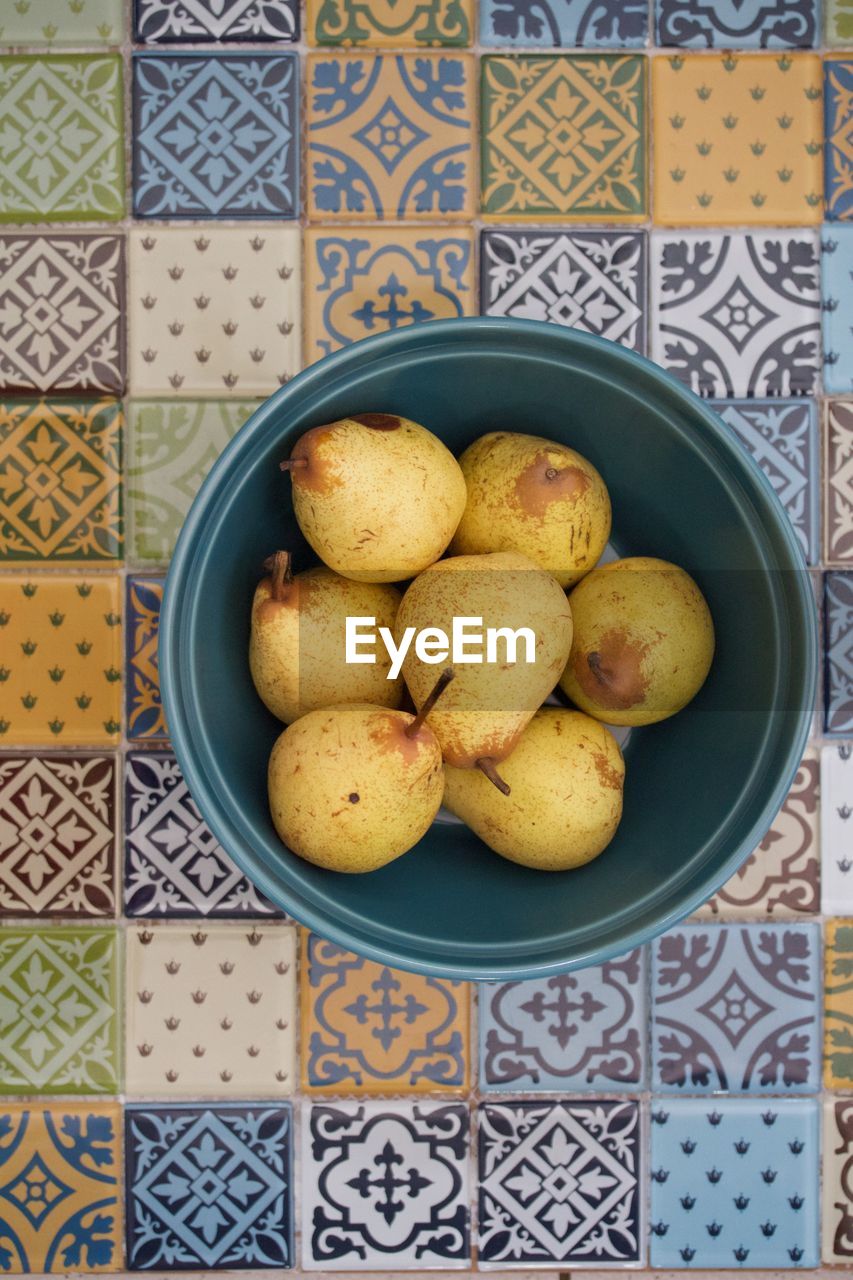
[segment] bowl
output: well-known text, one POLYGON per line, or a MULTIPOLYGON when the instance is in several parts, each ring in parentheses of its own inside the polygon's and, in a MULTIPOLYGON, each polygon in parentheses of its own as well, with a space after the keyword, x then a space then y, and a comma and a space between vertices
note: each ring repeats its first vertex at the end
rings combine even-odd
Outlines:
POLYGON ((762 839, 794 779, 808 735, 816 687, 817 621, 811 585, 794 531, 769 482, 714 410, 658 367, 624 347, 571 330, 534 321, 477 318, 424 324, 368 338, 313 365, 259 407, 218 459, 190 509, 168 574, 159 640, 162 694, 174 749, 198 808, 225 849, 260 890, 299 921, 338 944, 391 966, 460 979, 503 979, 542 976, 604 960, 643 942, 693 911, 732 874, 762 839), (644 554, 675 561, 694 576, 711 605, 718 646, 710 677, 691 705, 670 720, 632 732, 627 744, 624 819, 609 849, 581 870, 541 873, 500 859, 460 823, 437 821, 412 851, 376 873, 351 877, 315 868, 283 848, 269 818, 266 788, 267 757, 281 726, 265 709, 253 690, 247 663, 250 605, 264 558, 279 545, 294 550, 297 570, 314 562, 293 518, 289 479, 277 466, 306 429, 356 412, 394 412, 424 423, 457 454, 486 430, 507 429, 542 435, 572 445, 601 469, 615 509, 612 544, 619 555, 644 554))

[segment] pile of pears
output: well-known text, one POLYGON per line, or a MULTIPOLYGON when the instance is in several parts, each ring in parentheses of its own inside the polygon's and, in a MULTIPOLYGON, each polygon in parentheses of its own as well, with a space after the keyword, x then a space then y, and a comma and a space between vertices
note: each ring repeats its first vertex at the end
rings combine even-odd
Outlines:
POLYGON ((708 606, 692 577, 673 564, 647 556, 600 563, 611 531, 611 501, 603 478, 590 462, 568 446, 527 434, 492 432, 474 441, 458 460, 431 431, 395 414, 365 413, 306 431, 281 466, 290 476, 294 511, 303 534, 323 564, 294 575, 287 551, 274 553, 253 596, 249 663, 256 690, 268 709, 287 726, 274 744, 267 773, 271 817, 289 850, 321 868, 352 873, 376 870, 413 848, 445 805, 501 857, 538 870, 569 871, 597 857, 613 839, 622 815, 625 768, 621 749, 608 727, 657 723, 681 710, 703 686, 714 655, 714 629, 708 606), (453 617, 482 618, 484 628, 529 628, 535 635, 534 654, 499 647, 496 660, 437 665, 426 634, 419 653, 411 643, 396 679, 388 652, 377 645, 374 663, 345 662, 346 618, 372 618, 399 643, 407 631, 452 634, 453 617), (573 708, 552 697, 559 687, 573 708))

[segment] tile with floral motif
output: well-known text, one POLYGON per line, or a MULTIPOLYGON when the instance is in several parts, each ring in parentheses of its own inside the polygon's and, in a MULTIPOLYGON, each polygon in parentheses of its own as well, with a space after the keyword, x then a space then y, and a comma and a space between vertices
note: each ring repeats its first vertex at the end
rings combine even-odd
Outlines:
POLYGON ((306 33, 309 43, 316 45, 367 45, 372 47, 415 46, 463 46, 473 43, 474 0, 306 0, 306 33))
POLYGON ((825 8, 825 35, 826 43, 831 46, 850 46, 853 42, 853 0, 824 0, 825 8))
POLYGON ((299 0, 133 0, 135 38, 142 43, 162 44, 292 42, 299 39, 299 0))
POLYGON ((808 47, 820 44, 820 0, 655 0, 657 42, 661 45, 706 48, 763 48, 808 47))
POLYGON ((824 1082, 828 1089, 843 1090, 853 1088, 853 917, 828 920, 825 926, 825 996, 824 1019, 824 1082))
POLYGON ((823 454, 824 458, 824 562, 830 564, 847 564, 853 561, 853 401, 827 400, 824 404, 823 454))
POLYGON ((826 150, 826 217, 831 220, 853 219, 853 57, 831 58, 824 62, 824 87, 826 150))
POLYGON ((648 35, 649 6, 644 0, 480 0, 480 41, 483 46, 508 46, 513 48, 558 47, 632 47, 645 45, 648 35))
POLYGON ((832 1265, 847 1262, 848 1268, 853 1258, 853 1097, 828 1098, 824 1101, 822 1222, 823 1260, 832 1265))
POLYGON ((125 684, 127 727, 127 738, 136 741, 164 742, 169 739, 161 701, 158 659, 158 644, 160 613, 163 595, 164 577, 135 574, 127 578, 126 655, 125 684))

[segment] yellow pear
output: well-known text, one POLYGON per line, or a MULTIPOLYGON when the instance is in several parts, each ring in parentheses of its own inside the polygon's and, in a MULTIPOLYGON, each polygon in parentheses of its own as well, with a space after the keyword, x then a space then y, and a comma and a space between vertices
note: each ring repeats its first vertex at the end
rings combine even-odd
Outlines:
POLYGON ((335 571, 348 578, 369 582, 392 582, 410 578, 439 558, 448 546, 464 509, 466 497, 465 482, 457 460, 435 435, 417 423, 393 414, 365 413, 311 429, 297 441, 290 459, 280 464, 291 473, 294 511, 302 532, 318 556, 335 571))
POLYGON ((577 868, 599 855, 612 839, 622 815, 624 764, 617 741, 605 726, 579 712, 558 708, 542 708, 532 717, 511 754, 502 763, 500 772, 512 790, 509 796, 497 796, 484 775, 475 771, 445 766, 445 805, 468 825, 491 849, 513 862, 541 870, 556 871, 577 868))
POLYGON ((611 724, 639 726, 654 723, 677 713, 695 696, 707 677, 714 653, 714 628, 708 605, 695 582, 685 571, 666 561, 649 557, 634 557, 611 562, 590 573, 570 594, 575 631, 570 658, 560 684, 572 701, 586 713, 611 724))
MULTIPOLYGON (((408 587, 398 612, 393 635, 399 648, 407 632, 424 632, 424 640, 437 639, 436 632, 452 636, 454 620, 480 619, 483 626, 469 625, 469 635, 481 634, 485 641, 466 640, 465 653, 480 654, 479 662, 466 661, 453 650, 450 655, 457 677, 429 719, 447 761, 460 768, 480 767, 501 785, 495 766, 511 752, 532 715, 554 688, 570 652, 573 618, 565 595, 552 576, 518 553, 508 552, 477 556, 452 557, 433 564, 408 587), (531 633, 519 635, 513 647, 504 636, 495 636, 493 661, 488 661, 486 630, 531 633)), ((442 660, 440 644, 431 660, 426 662, 412 642, 403 661, 402 672, 416 707, 421 707, 434 681, 434 662, 442 660)))
POLYGON ((606 485, 593 464, 571 448, 537 436, 496 431, 478 438, 461 456, 459 461, 467 486, 467 504, 451 545, 452 554, 477 554, 512 550, 523 554, 553 575, 564 588, 576 582, 597 563, 610 537, 611 505, 606 485))
POLYGON ((351 581, 322 566, 291 577, 288 552, 278 552, 268 563, 271 572, 256 588, 252 609, 249 659, 252 676, 259 696, 271 712, 288 725, 310 711, 334 704, 367 702, 394 708, 399 707, 404 693, 403 678, 389 679, 390 658, 380 648, 374 664, 348 664, 345 660, 345 628, 347 616, 375 617, 377 626, 393 627, 401 596, 394 586, 351 581))
MULTIPOLYGON (((317 866, 341 872, 358 873, 376 870, 405 853, 424 836, 440 808, 444 783, 441 752, 436 737, 421 716, 368 705, 342 705, 309 712, 287 728, 276 741, 269 760, 268 785, 271 815, 280 839, 296 854, 317 866)), ((433 702, 453 675, 448 670, 433 689, 433 702)))

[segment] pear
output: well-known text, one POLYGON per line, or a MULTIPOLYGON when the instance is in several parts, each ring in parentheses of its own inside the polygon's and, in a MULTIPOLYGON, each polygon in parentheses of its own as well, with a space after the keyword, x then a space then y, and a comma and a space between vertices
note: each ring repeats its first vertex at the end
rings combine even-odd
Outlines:
MULTIPOLYGON (((295 854, 320 867, 345 873, 360 873, 378 869, 405 853, 424 836, 440 808, 444 784, 441 751, 435 736, 421 715, 361 704, 333 706, 307 713, 284 731, 274 745, 269 762, 268 785, 271 816, 280 838, 295 854)), ((428 710, 454 675, 449 668, 434 687, 428 710)))
POLYGON ((259 696, 271 712, 288 725, 310 711, 333 704, 369 702, 380 706, 399 707, 404 693, 403 677, 388 679, 390 660, 381 648, 377 651, 375 664, 347 664, 345 660, 345 625, 347 616, 375 617, 377 626, 393 627, 401 596, 394 586, 353 582, 322 566, 291 576, 289 553, 279 551, 266 563, 271 572, 256 588, 252 609, 249 658, 251 673, 259 696))
POLYGON ((571 700, 586 713, 611 724, 636 726, 658 722, 677 713, 695 696, 708 675, 714 652, 714 627, 708 606, 696 583, 684 570, 668 562, 650 557, 634 557, 611 562, 590 573, 570 594, 575 631, 570 658, 560 684, 571 700))
POLYGON ((556 871, 577 868, 599 855, 612 839, 622 815, 624 764, 617 741, 605 726, 578 711, 551 707, 539 710, 526 727, 512 753, 502 762, 501 771, 512 792, 508 797, 499 798, 481 772, 445 766, 445 806, 463 821, 494 851, 516 863, 541 870, 556 871))
POLYGON ((452 554, 478 554, 508 550, 520 552, 553 575, 563 588, 572 585, 595 566, 605 549, 611 530, 611 504, 605 483, 593 464, 571 448, 537 436, 496 431, 478 438, 461 456, 459 461, 467 486, 467 504, 451 545, 452 554))
POLYGON ((466 498, 465 482, 457 460, 436 436, 419 424, 393 414, 365 413, 311 429, 297 441, 290 459, 280 465, 291 473, 294 510, 302 532, 318 556, 337 573, 358 581, 381 583, 409 579, 439 558, 448 546, 464 509, 466 498))
MULTIPOLYGON (((417 631, 438 629, 451 636, 454 617, 481 619, 483 634, 487 628, 530 629, 534 639, 531 663, 523 639, 513 656, 501 639, 496 645, 497 661, 489 662, 480 650, 480 662, 462 662, 452 653, 457 678, 428 720, 440 742, 445 760, 458 768, 480 767, 499 786, 504 787, 495 766, 511 752, 530 718, 555 686, 570 652, 573 618, 565 595, 552 576, 516 552, 454 557, 437 562, 417 577, 404 594, 393 632, 398 647, 408 627, 417 631)), ((416 707, 422 707, 434 680, 433 665, 419 657, 416 648, 410 645, 401 670, 416 707)), ((476 655, 476 644, 468 650, 476 655)))

